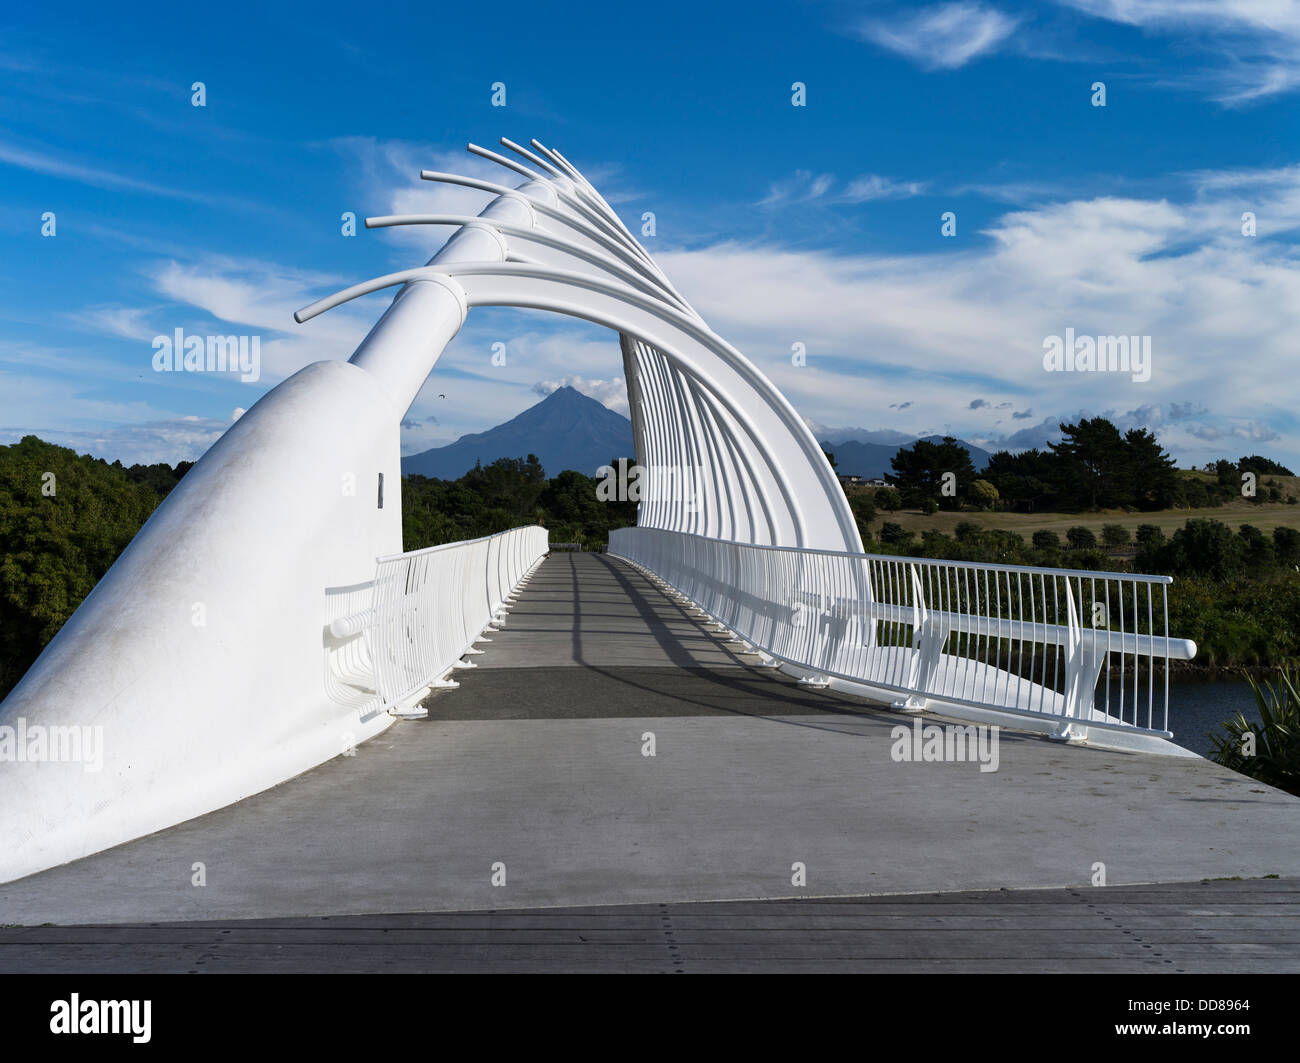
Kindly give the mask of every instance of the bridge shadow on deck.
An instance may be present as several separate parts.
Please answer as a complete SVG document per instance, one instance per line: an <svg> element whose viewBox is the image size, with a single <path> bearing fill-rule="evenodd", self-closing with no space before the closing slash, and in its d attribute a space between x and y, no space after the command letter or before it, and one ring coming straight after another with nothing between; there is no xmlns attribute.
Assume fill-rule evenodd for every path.
<svg viewBox="0 0 1300 1063"><path fill-rule="evenodd" d="M439 720L597 719L723 715L758 717L795 716L848 716L894 726L900 718L861 700L827 690L810 689L774 670L756 667L758 655L744 652L662 592L638 570L602 554L563 554L550 557L528 588L473 676L462 680L462 689L433 695L424 703ZM568 645L568 657L558 651L561 643Z"/></svg>

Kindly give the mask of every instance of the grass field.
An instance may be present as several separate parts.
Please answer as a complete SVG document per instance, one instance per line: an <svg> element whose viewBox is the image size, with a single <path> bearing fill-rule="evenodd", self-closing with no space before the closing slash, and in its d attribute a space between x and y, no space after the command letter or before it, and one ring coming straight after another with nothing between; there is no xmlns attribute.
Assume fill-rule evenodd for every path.
<svg viewBox="0 0 1300 1063"><path fill-rule="evenodd" d="M1099 540L1103 524L1120 524L1134 531L1141 523L1159 526L1167 536L1184 525L1188 519L1202 517L1220 521L1235 529L1249 523L1269 535L1275 527L1282 526L1300 529L1300 506L1281 503L1254 503L1241 499L1219 507L1178 509L1142 512L1103 511L1092 513L1022 513L998 511L937 512L928 516L916 510L903 510L893 513L879 511L871 527L872 533L878 533L882 521L893 521L918 534L931 528L950 535L960 521L970 521L986 528L1010 530L1019 533L1028 541L1035 531L1050 530L1062 536L1069 527L1082 526L1094 532ZM1284 497L1289 494L1300 496L1300 477L1267 477L1277 480Z"/></svg>

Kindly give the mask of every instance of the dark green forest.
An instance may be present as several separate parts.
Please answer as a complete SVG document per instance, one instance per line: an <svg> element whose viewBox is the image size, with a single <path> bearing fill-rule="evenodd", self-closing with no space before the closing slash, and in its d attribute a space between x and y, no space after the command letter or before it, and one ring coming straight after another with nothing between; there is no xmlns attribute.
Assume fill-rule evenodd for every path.
<svg viewBox="0 0 1300 1063"><path fill-rule="evenodd" d="M0 448L0 696L8 692L119 555L160 502L193 464L184 462L174 468L164 464L125 468L26 436L18 443Z"/></svg>
<svg viewBox="0 0 1300 1063"><path fill-rule="evenodd" d="M489 465L476 467L456 481L437 480L418 475L404 477L402 495L404 549L411 550L493 534L525 524L540 524L548 528L552 542L575 542L590 550L605 545L610 530L635 524L636 502L598 500L596 479L569 469L548 480L534 454L522 459L499 459ZM611 467L617 467L617 459L610 459Z"/></svg>
<svg viewBox="0 0 1300 1063"><path fill-rule="evenodd" d="M0 698L8 693L193 463L124 466L92 458L27 435L17 444L0 447ZM570 470L548 480L534 456L523 459L504 459L471 471L457 481L430 480L420 476L405 478L402 491L404 548L408 550L492 534L529 522L549 527L552 541L577 542L590 549L605 544L610 529L635 523L635 503L598 501L595 480Z"/></svg>
<svg viewBox="0 0 1300 1063"><path fill-rule="evenodd" d="M1133 429L1123 433L1108 419L1099 417L1061 424L1062 441L1014 454L1004 450L993 453L984 469L977 472L966 449L950 436L937 443L922 440L902 449L891 459L892 472L884 478L896 490L898 505L925 511L994 508L1025 512L1080 512L1103 509L1123 509L1147 512L1166 509L1214 507L1242 497L1254 502L1297 502L1297 498L1271 477L1294 475L1288 468L1259 455L1244 456L1236 463L1221 459L1205 468L1214 478L1180 475L1173 460L1147 429Z"/></svg>

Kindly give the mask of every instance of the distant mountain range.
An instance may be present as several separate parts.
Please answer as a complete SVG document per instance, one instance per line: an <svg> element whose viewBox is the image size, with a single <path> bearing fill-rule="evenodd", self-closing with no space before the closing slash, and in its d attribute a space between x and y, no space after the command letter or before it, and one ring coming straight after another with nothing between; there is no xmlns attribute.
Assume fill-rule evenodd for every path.
<svg viewBox="0 0 1300 1063"><path fill-rule="evenodd" d="M522 458L535 453L549 479L570 468L593 477L597 469L617 457L634 455L633 430L629 419L567 385L559 388L516 417L485 432L465 435L455 442L401 459L403 475L416 474L442 479L458 479L480 462L486 465L499 458Z"/></svg>
<svg viewBox="0 0 1300 1063"><path fill-rule="evenodd" d="M890 445L905 445L915 441L917 437L904 432L888 429L871 430L846 427L836 428L825 426L805 418L805 422L819 442L837 444L843 442L854 442Z"/></svg>
<svg viewBox="0 0 1300 1063"><path fill-rule="evenodd" d="M884 443L842 439L836 442L818 437L823 449L833 454L836 462L836 472L840 475L856 475L867 479L880 478L892 471L891 460L898 450L915 442L918 437L905 437L903 441L890 444ZM983 469L990 457L990 453L975 445L957 438L958 443L967 450L977 471ZM937 435L923 437L927 442L940 443L944 437Z"/></svg>
<svg viewBox="0 0 1300 1063"><path fill-rule="evenodd" d="M561 387L513 419L484 432L465 435L453 443L402 458L402 474L417 474L440 479L457 479L479 463L486 465L499 458L522 458L535 453L549 478L569 468L593 477L597 469L614 458L635 453L631 421L571 387ZM812 422L808 424L824 449L835 454L838 474L873 478L881 477L890 470L890 459L903 446L916 442L916 437L892 430L830 429ZM976 469L982 469L991 455L977 446L958 440L969 452ZM941 435L923 437L932 442L941 442Z"/></svg>

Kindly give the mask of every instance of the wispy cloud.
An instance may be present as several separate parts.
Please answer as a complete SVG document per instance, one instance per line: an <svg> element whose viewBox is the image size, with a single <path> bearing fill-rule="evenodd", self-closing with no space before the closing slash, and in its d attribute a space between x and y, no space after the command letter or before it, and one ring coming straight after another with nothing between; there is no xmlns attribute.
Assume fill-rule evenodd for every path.
<svg viewBox="0 0 1300 1063"><path fill-rule="evenodd" d="M1136 27L1148 33L1160 33L1185 39L1217 58L1215 65L1189 71L1180 83L1192 89L1212 85L1216 98L1227 105L1242 104L1300 88L1300 5L1290 0L1057 0L1063 4L1095 17Z"/></svg>
<svg viewBox="0 0 1300 1063"><path fill-rule="evenodd" d="M126 465L165 462L171 465L183 460L196 461L228 429L231 422L193 416L185 416L177 419L115 425L99 429L72 429L48 427L17 428L0 427L0 443L13 443L26 434L36 434L46 441L100 457L106 456L121 461Z"/></svg>
<svg viewBox="0 0 1300 1063"><path fill-rule="evenodd" d="M51 176L70 180L95 187L124 190L192 202L213 203L230 201L187 190L173 188L115 173L100 166L61 158L47 151L24 148L10 143L0 142L0 163Z"/></svg>
<svg viewBox="0 0 1300 1063"><path fill-rule="evenodd" d="M70 315L68 320L77 328L98 335L104 335L133 340L148 341L158 334L158 329L150 325L149 318L157 309L123 306L104 306L88 308Z"/></svg>
<svg viewBox="0 0 1300 1063"><path fill-rule="evenodd" d="M815 174L810 171L798 170L789 177L772 184L767 195L757 205L766 207L795 203L856 204L874 200L901 199L924 194L926 187L925 183L912 181L898 181L878 175L864 174L841 184L834 174Z"/></svg>
<svg viewBox="0 0 1300 1063"><path fill-rule="evenodd" d="M863 20L855 29L860 37L904 56L929 69L956 69L981 56L995 51L1017 27L1018 19L993 8L975 3L955 2L940 5L890 20L876 19Z"/></svg>
<svg viewBox="0 0 1300 1063"><path fill-rule="evenodd" d="M422 169L459 174L514 188L521 183L519 176L494 163L457 148L405 140L354 136L332 139L327 146L351 161L366 211L372 214L424 214L436 213L477 215L493 197L490 193L462 186L420 180ZM427 259L444 244L454 230L449 228L418 225L379 229L377 236L398 245L406 262L413 248Z"/></svg>

